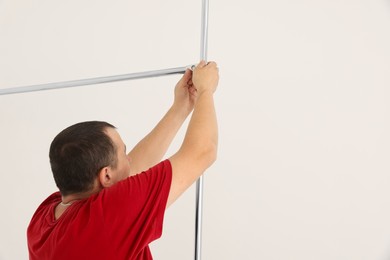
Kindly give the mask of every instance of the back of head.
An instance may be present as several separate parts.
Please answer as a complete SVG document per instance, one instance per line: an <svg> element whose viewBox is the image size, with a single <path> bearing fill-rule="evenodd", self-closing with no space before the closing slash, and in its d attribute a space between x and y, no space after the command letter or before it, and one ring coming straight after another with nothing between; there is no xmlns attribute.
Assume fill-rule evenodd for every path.
<svg viewBox="0 0 390 260"><path fill-rule="evenodd" d="M57 135L51 143L49 155L51 167L56 184L63 196L74 193L84 192L90 190L93 186L95 180L100 170L104 167L109 166L116 167L117 160L116 153L116 148L109 136L105 132L106 128L116 128L109 123L97 121L91 121L75 124L65 129Z"/></svg>

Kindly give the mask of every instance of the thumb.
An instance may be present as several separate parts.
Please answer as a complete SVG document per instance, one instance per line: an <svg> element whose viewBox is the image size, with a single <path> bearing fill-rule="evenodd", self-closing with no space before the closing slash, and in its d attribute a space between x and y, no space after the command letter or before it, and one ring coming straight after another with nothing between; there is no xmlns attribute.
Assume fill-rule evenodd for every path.
<svg viewBox="0 0 390 260"><path fill-rule="evenodd" d="M191 79L192 75L192 71L190 69L186 69L186 70L180 81L181 82L185 84Z"/></svg>
<svg viewBox="0 0 390 260"><path fill-rule="evenodd" d="M201 60L198 64L197 67L201 67L199 68L206 66L206 61L205 60Z"/></svg>

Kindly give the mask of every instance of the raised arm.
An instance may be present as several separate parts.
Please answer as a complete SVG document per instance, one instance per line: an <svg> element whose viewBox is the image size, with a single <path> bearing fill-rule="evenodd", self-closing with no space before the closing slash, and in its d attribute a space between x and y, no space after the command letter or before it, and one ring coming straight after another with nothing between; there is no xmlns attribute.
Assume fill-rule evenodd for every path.
<svg viewBox="0 0 390 260"><path fill-rule="evenodd" d="M136 174L153 166L161 161L173 139L185 120L193 109L195 97L194 89L192 85L192 71L188 69L176 85L174 93L174 103L165 115L150 133L141 140L128 154L130 162L130 175Z"/></svg>
<svg viewBox="0 0 390 260"><path fill-rule="evenodd" d="M187 188L196 181L211 164L216 160L218 140L218 130L213 95L217 87L219 79L217 64L213 62L207 64L203 61L194 69L192 81L197 91L197 97L195 101L194 110L182 145L178 152L169 159L171 163L173 174L171 187L167 206L171 205Z"/></svg>

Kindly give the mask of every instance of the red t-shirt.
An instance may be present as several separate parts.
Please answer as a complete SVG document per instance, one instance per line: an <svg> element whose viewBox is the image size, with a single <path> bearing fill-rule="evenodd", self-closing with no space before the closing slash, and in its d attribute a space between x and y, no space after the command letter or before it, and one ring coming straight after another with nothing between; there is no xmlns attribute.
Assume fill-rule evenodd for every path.
<svg viewBox="0 0 390 260"><path fill-rule="evenodd" d="M162 235L162 225L172 177L172 169L169 160L166 160L144 172L121 181L111 187L107 188L85 200L77 201L70 205L59 219L55 220L54 213L55 208L61 201L61 194L57 192L48 197L38 208L31 220L27 232L29 255L31 260L37 259L41 260L52 259L58 260L121 259L153 259L148 244Z"/></svg>

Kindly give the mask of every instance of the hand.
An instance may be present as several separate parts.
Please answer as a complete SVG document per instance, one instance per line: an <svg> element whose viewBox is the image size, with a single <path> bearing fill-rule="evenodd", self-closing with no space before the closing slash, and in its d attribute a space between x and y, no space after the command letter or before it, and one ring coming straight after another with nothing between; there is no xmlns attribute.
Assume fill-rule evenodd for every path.
<svg viewBox="0 0 390 260"><path fill-rule="evenodd" d="M205 91L211 91L211 93L214 93L217 87L219 80L219 71L216 63L214 62L208 62L206 65L206 61L201 61L195 68L193 72L193 78L192 76L193 83L198 92L198 94L202 93Z"/></svg>
<svg viewBox="0 0 390 260"><path fill-rule="evenodd" d="M188 69L187 69L184 75L183 76L176 85L174 92L174 105L172 105L181 111L185 111L188 114L193 110L194 106L197 96L197 92L192 82L192 71Z"/></svg>

